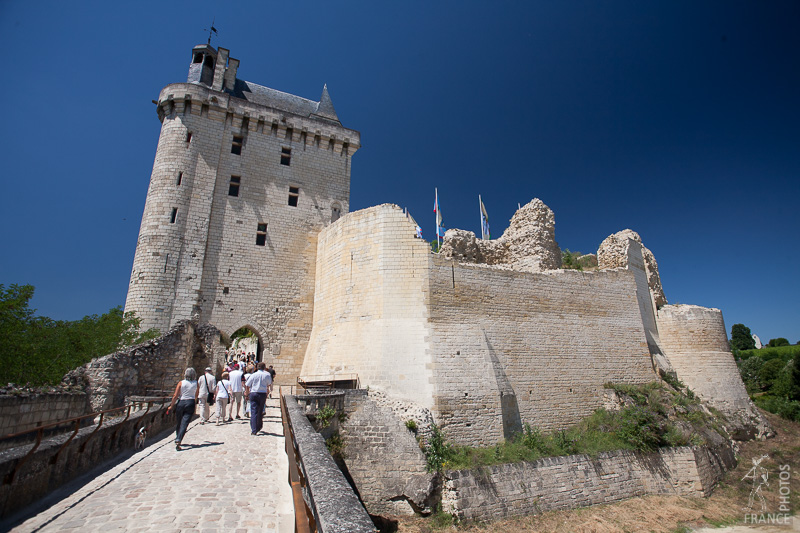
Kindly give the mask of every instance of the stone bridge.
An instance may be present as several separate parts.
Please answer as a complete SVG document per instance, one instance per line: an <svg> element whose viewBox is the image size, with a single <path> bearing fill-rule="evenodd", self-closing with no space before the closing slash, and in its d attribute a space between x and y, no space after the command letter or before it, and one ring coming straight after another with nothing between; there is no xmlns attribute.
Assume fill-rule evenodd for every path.
<svg viewBox="0 0 800 533"><path fill-rule="evenodd" d="M125 451L110 464L99 467L68 483L0 523L0 531L37 532L74 530L83 532L100 531L182 531L295 532L295 514L279 399L268 399L263 430L256 436L250 435L249 420L243 418L218 426L214 423L201 424L197 418L191 422L180 451L175 450L173 429L163 431L138 451ZM361 528L349 523L359 512L349 512L341 490L328 490L332 485L305 496L318 506L320 501L340 501L336 506L339 515L346 514L343 520L330 514L316 513L318 531L374 531L368 516L353 493L352 498L360 509ZM307 470L318 469L313 461L301 465L311 486L315 473ZM324 481L330 478L322 471L318 477Z"/></svg>

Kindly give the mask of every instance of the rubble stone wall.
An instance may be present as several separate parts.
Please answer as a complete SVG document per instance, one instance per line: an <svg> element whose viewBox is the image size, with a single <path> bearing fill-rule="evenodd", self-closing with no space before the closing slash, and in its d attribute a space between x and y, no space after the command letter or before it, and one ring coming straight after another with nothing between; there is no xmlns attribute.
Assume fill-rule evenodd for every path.
<svg viewBox="0 0 800 533"><path fill-rule="evenodd" d="M155 395L171 395L178 381L182 379L186 368L192 366L201 376L205 366L210 366L220 375L224 356L224 348L220 343L218 330L208 325L199 326L189 321L182 321L166 334L158 338L123 351L96 358L85 365L67 374L64 379L65 384L83 386L89 395L92 412L122 406L126 396Z"/></svg>
<svg viewBox="0 0 800 533"><path fill-rule="evenodd" d="M442 509L464 519L494 520L512 516L536 515L550 510L569 509L612 502L648 494L675 494L685 496L707 496L726 470L735 467L733 452L728 448L712 450L704 447L667 448L651 454L622 451L602 453L597 458L581 455L547 458L531 463L504 464L475 470L446 471L442 500Z"/></svg>
<svg viewBox="0 0 800 533"><path fill-rule="evenodd" d="M374 515L413 515L417 509L431 511L429 498L433 492L433 474L428 473L426 459L416 439L416 434L405 426L405 421L396 416L390 409L381 406L372 399L371 394L358 396L348 393L352 400L347 419L340 423L341 434L345 444L344 459L349 473L358 488L359 493L368 511Z"/></svg>

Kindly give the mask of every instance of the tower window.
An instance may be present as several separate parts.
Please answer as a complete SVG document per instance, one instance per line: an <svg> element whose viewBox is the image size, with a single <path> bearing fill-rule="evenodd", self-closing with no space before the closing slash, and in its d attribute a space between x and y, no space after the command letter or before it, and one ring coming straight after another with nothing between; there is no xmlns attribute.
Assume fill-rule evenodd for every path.
<svg viewBox="0 0 800 533"><path fill-rule="evenodd" d="M177 183L175 183L179 186L181 185L182 181L183 172L179 172L177 178Z"/></svg>
<svg viewBox="0 0 800 533"><path fill-rule="evenodd" d="M290 166L291 158L291 148L282 148L281 151L281 157L280 162L281 164L286 166Z"/></svg>
<svg viewBox="0 0 800 533"><path fill-rule="evenodd" d="M201 53L196 53L194 56L193 63L202 63L203 59L203 54Z"/></svg>
<svg viewBox="0 0 800 533"><path fill-rule="evenodd" d="M261 246L265 246L267 233L267 223L259 223L257 226L256 245Z"/></svg>
<svg viewBox="0 0 800 533"><path fill-rule="evenodd" d="M229 193L228 191L229 196L239 197L239 190L240 186L241 178L240 176L231 176L229 187Z"/></svg>
<svg viewBox="0 0 800 533"><path fill-rule="evenodd" d="M171 213L170 222L170 223L174 224L176 222L178 209L177 208L173 208Z"/></svg>
<svg viewBox="0 0 800 533"><path fill-rule="evenodd" d="M185 141L188 145L191 141L192 137L192 133L189 131L187 131Z"/></svg>
<svg viewBox="0 0 800 533"><path fill-rule="evenodd" d="M332 213L331 214L331 222L334 222L340 218L341 214L341 209L338 205L334 204L331 209Z"/></svg>
<svg viewBox="0 0 800 533"><path fill-rule="evenodd" d="M293 207L297 207L298 203L299 195L299 188L290 186L289 189L288 205Z"/></svg>
<svg viewBox="0 0 800 533"><path fill-rule="evenodd" d="M234 134L232 144L231 153L238 155L241 155L243 144L243 136L235 136Z"/></svg>

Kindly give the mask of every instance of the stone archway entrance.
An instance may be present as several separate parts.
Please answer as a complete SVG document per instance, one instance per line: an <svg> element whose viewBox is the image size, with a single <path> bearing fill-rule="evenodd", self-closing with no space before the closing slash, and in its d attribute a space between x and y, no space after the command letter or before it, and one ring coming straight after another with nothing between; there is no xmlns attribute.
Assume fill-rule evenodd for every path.
<svg viewBox="0 0 800 533"><path fill-rule="evenodd" d="M260 336L255 329L248 326L243 326L238 329L230 336L232 343L230 349L237 357L243 352L247 355L254 354L256 361L263 361L263 356L264 348L262 340Z"/></svg>

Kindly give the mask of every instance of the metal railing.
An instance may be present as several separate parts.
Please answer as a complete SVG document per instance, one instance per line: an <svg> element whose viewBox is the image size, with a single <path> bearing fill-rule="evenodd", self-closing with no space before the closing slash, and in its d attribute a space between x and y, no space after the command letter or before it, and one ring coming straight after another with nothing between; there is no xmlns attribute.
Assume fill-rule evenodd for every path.
<svg viewBox="0 0 800 533"><path fill-rule="evenodd" d="M292 491L295 515L295 533L311 533L317 531L316 523L312 509L307 505L303 492L306 482L298 464L298 453L295 444L295 439L289 419L283 393L283 387L279 387L280 406L285 443L285 449L289 464L289 473L288 478Z"/></svg>
<svg viewBox="0 0 800 533"><path fill-rule="evenodd" d="M87 444L103 425L106 415L125 412L125 417L119 423L120 427L130 416L132 409L140 410L143 404L148 405L142 417L148 413L154 403L164 404L171 400L171 396L167 396L140 401L132 401L124 406L107 410L95 412L59 421L0 437L0 442L19 438L28 434L36 433L35 442L26 455L18 461L13 470L3 479L3 484L11 484L22 465L26 463L40 446L45 431L51 429L68 424L75 423L71 434L50 459L50 464L55 464L60 454L76 436L81 427L81 421L91 418L99 417L96 428L92 431L78 449L79 453L83 453L86 448ZM115 431L112 438L117 436Z"/></svg>

